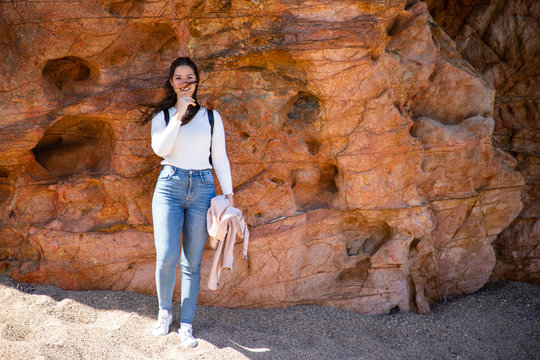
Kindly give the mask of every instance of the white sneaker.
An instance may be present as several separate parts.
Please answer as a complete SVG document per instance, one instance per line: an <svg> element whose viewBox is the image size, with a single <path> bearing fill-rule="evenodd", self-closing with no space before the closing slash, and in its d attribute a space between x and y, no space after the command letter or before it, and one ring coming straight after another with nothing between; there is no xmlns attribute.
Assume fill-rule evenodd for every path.
<svg viewBox="0 0 540 360"><path fill-rule="evenodd" d="M153 335L156 336L163 336L168 334L169 332L169 326L171 325L173 318L172 319L172 314L170 313L166 310L160 310L158 314L158 319L153 329L152 330Z"/></svg>
<svg viewBox="0 0 540 360"><path fill-rule="evenodd" d="M192 327L190 326L185 326L182 324L180 329L178 330L180 337L182 345L182 346L186 347L190 347L195 348L198 344L197 340L193 337L192 332Z"/></svg>

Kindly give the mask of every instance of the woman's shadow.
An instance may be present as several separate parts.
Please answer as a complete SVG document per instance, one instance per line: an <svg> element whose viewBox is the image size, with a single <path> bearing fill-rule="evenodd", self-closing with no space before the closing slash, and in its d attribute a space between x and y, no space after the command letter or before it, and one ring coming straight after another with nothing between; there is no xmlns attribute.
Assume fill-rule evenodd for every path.
<svg viewBox="0 0 540 360"><path fill-rule="evenodd" d="M342 343L333 336L329 337L326 330L341 310L321 307L328 316L310 316L310 312L317 311L315 306L297 306L289 308L235 309L198 305L195 319L194 335L200 341L207 342L219 349L230 348L251 359L330 358L334 350L343 353ZM55 286L20 283L8 277L0 276L0 286L8 286L31 296L46 295L58 304L67 299L90 307L96 310L119 310L126 313L133 313L148 319L148 328L139 329L150 337L157 310L157 297L124 291L93 290L89 291L81 291L63 290ZM80 313L61 313L55 310L50 316L56 316L67 322L84 322L85 319L75 317L88 316ZM174 336L179 327L180 304L173 302L174 321L167 336Z"/></svg>

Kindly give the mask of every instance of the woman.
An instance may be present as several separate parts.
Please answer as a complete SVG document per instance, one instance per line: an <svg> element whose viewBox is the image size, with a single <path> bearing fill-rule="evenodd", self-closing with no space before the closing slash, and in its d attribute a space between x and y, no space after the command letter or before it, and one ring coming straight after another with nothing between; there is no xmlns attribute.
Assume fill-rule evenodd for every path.
<svg viewBox="0 0 540 360"><path fill-rule="evenodd" d="M171 65L163 99L157 105L149 107L141 117L142 124L152 121L151 129L152 147L155 153L163 158L161 171L156 184L152 205L155 245L157 257L156 264L156 285L159 304L158 320L152 332L157 336L168 334L172 319L171 308L176 269L180 250L181 254L180 262L182 274L181 289L181 316L179 333L183 347L197 347L197 342L192 334L192 326L200 284L200 270L202 256L208 234L206 226L206 215L215 192L211 169L213 165L223 191L232 206L233 196L230 166L226 153L224 128L220 115L214 110L214 124L212 133L207 109L199 105L196 98L199 79L198 71L194 62L186 57L179 57ZM169 113L168 125L164 111ZM180 234L184 240L180 249Z"/></svg>

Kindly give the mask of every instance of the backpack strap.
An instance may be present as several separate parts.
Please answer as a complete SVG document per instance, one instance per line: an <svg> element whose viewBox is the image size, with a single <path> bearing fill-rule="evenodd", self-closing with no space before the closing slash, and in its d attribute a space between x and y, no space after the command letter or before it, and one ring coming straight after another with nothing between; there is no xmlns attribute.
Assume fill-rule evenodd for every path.
<svg viewBox="0 0 540 360"><path fill-rule="evenodd" d="M163 111L164 113L164 117L166 125L167 126L169 122L169 114L168 109L164 109Z"/></svg>
<svg viewBox="0 0 540 360"><path fill-rule="evenodd" d="M209 110L207 109L208 118L210 125L211 134L210 149L209 163L213 166L211 152L212 144L212 140L214 124L214 115L213 110Z"/></svg>

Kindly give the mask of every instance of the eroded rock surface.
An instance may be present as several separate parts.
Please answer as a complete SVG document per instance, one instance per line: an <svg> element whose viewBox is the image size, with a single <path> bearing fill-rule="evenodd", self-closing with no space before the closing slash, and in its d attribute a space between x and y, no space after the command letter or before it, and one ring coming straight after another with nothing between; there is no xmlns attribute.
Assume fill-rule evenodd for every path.
<svg viewBox="0 0 540 360"><path fill-rule="evenodd" d="M540 83L538 71L540 67L540 3L534 0L516 1L471 1L449 2L437 0L429 0L427 2L434 18L455 41L458 50L496 89L494 109L494 125L493 142L500 149L511 154L517 161L517 168L523 176L525 184L521 195L524 207L518 217L497 238L494 242L497 258L497 263L492 276L492 280L507 279L540 283L540 90Z"/></svg>
<svg viewBox="0 0 540 360"><path fill-rule="evenodd" d="M495 88L460 56L452 39L432 20L425 2L386 1L297 2L256 0L232 2L186 1L61 3L55 2L17 2L1 4L4 59L0 64L3 81L0 158L0 246L1 270L17 280L52 284L71 289L106 288L155 294L151 199L160 161L150 150L149 128L136 125L137 105L159 97L169 63L179 54L192 56L201 68L202 80L199 92L201 103L217 108L224 118L237 205L243 210L252 234L248 262L237 256L234 272L224 272L217 292L203 289L213 254L209 249L204 255L201 303L225 306L259 307L315 303L370 313L385 313L393 309L428 312L430 303L446 296L473 293L487 281L496 262L492 242L522 209L520 193L524 183L515 159L492 145Z"/></svg>

